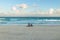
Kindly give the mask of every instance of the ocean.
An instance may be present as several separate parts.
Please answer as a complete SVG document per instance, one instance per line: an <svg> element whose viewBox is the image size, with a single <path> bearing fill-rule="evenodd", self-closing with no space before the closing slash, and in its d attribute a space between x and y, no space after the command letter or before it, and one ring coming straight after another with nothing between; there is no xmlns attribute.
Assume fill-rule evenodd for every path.
<svg viewBox="0 0 60 40"><path fill-rule="evenodd" d="M60 24L60 17L0 17L0 24L29 24L27 23L36 24L50 24L48 25L56 24Z"/></svg>
<svg viewBox="0 0 60 40"><path fill-rule="evenodd" d="M60 40L60 25L55 25L55 24L60 24L60 17L0 17L0 40ZM39 24L39 25L35 25L33 27L26 27L26 25L20 25L20 24L27 24L27 23L32 23L32 24ZM19 24L19 25L13 25L13 24ZM49 25L44 25L44 24L49 24ZM40 25L40 24L43 24L43 25ZM11 23L12 25L10 25ZM2 25L5 24L5 25ZM53 25L54 24L54 25Z"/></svg>

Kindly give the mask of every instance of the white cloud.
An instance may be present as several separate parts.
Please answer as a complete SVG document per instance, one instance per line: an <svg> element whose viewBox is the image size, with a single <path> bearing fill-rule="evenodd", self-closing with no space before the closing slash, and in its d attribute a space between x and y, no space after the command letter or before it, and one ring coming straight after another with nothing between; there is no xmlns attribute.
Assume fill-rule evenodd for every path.
<svg viewBox="0 0 60 40"><path fill-rule="evenodd" d="M56 9L56 13L59 13L60 15L60 9Z"/></svg>
<svg viewBox="0 0 60 40"><path fill-rule="evenodd" d="M52 7L51 9L50 7L49 14L53 14L54 13L54 9Z"/></svg>
<svg viewBox="0 0 60 40"><path fill-rule="evenodd" d="M23 3L22 4L18 4L12 7L12 10L16 12L17 13L21 12L22 11L27 8L28 8L28 5ZM21 8L21 9L20 10L20 8Z"/></svg>
<svg viewBox="0 0 60 40"><path fill-rule="evenodd" d="M12 10L16 11L18 9L14 6L13 5Z"/></svg>
<svg viewBox="0 0 60 40"><path fill-rule="evenodd" d="M28 7L28 5L23 3L24 4L17 4L16 6L20 8L23 8L24 9Z"/></svg>
<svg viewBox="0 0 60 40"><path fill-rule="evenodd" d="M0 13L0 16L56 16L60 16L60 9L52 9L54 8L51 9L46 11L38 10L34 11L30 11L28 12L24 10L25 11L17 10L13 12L14 13L10 12ZM3 14L4 15L2 15L2 14Z"/></svg>

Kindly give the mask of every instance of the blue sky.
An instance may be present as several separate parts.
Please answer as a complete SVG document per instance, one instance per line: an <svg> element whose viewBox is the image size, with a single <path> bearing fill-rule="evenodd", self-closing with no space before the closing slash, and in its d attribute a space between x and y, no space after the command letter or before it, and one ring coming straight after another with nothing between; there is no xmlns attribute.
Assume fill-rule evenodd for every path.
<svg viewBox="0 0 60 40"><path fill-rule="evenodd" d="M18 5L19 4L23 4L23 3L30 7L30 8L27 9L29 10L25 9L26 11L30 11L37 8L38 9L42 10L45 11L51 9L49 8L56 9L60 9L60 0L0 0L0 9L1 7L2 11L11 10L12 7ZM36 7L35 8L31 6L34 4L37 4L35 6L38 6L38 8ZM0 11L1 13L1 9ZM31 9L31 7L32 7L32 8Z"/></svg>
<svg viewBox="0 0 60 40"><path fill-rule="evenodd" d="M29 5L33 5L31 4L35 3L39 5L41 9L47 9L52 7L53 8L59 8L60 7L59 3L60 5L60 0L0 0L0 6L6 8L8 8L14 5L19 4L25 3Z"/></svg>

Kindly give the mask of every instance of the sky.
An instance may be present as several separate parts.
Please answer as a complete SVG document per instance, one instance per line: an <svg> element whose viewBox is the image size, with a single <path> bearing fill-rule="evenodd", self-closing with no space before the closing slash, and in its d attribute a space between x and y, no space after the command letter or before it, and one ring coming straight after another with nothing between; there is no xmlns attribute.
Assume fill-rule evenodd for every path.
<svg viewBox="0 0 60 40"><path fill-rule="evenodd" d="M36 16L34 17L45 16L60 16L60 0L0 0L0 16L34 16L32 17Z"/></svg>

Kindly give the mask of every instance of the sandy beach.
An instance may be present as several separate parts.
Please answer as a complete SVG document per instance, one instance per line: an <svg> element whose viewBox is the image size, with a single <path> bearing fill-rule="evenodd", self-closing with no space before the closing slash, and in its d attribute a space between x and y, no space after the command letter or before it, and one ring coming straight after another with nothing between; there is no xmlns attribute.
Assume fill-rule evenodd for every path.
<svg viewBox="0 0 60 40"><path fill-rule="evenodd" d="M60 25L54 25L56 26L52 25L38 25L40 26L36 25L38 26L29 27L17 25L0 25L0 40L60 40Z"/></svg>

